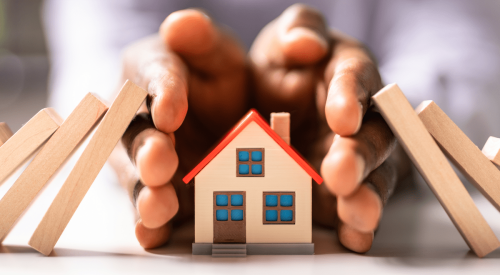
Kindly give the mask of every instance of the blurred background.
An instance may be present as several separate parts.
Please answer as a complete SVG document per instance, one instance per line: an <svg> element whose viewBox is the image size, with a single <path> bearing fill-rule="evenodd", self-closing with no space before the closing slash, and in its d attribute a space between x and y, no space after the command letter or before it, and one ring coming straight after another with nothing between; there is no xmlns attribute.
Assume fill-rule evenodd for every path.
<svg viewBox="0 0 500 275"><path fill-rule="evenodd" d="M95 92L108 101L113 99L120 73L120 51L128 44L157 31L164 18L173 11L190 7L201 7L219 23L230 27L239 37L247 50L261 29L295 1L285 0L268 1L262 0L246 1L202 0L176 1L138 0L71 0L0 0L0 121L6 121L14 132L44 106L54 107L65 118L87 92ZM385 83L397 82L415 107L423 100L433 99L480 148L490 135L500 136L500 107L500 31L500 1L492 0L469 1L465 0L414 1L374 0L310 0L304 2L323 12L330 26L358 39L367 45L378 60L381 74Z"/></svg>
<svg viewBox="0 0 500 275"><path fill-rule="evenodd" d="M49 63L44 34L41 22L41 7L43 0L0 0L0 121L7 122L12 130L16 131L38 111L46 106L47 96L47 79L49 71Z"/></svg>

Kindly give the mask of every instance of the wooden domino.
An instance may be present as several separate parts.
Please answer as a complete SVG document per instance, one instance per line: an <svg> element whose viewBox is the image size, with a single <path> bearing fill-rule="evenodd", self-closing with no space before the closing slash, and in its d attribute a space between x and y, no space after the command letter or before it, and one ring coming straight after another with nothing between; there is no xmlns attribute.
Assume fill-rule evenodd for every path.
<svg viewBox="0 0 500 275"><path fill-rule="evenodd" d="M0 243L5 238L18 218L19 218L42 188L50 178L81 142L87 134L100 119L108 107L104 104L92 94L87 94L85 97L47 142L14 184L0 201ZM0 150L7 146L11 140L9 140ZM23 146L26 144L18 144Z"/></svg>
<svg viewBox="0 0 500 275"><path fill-rule="evenodd" d="M475 205L472 199L447 160L425 127L400 89L396 84L391 84L385 87L372 97L375 104L422 176L430 187L468 245L479 257L483 257L500 246L500 243L491 229Z"/></svg>
<svg viewBox="0 0 500 275"><path fill-rule="evenodd" d="M34 116L20 129L0 147L0 184L10 175L46 142L59 127L63 120L52 108L47 108L40 111ZM5 137L11 131L8 128L8 132L3 128L0 135Z"/></svg>
<svg viewBox="0 0 500 275"><path fill-rule="evenodd" d="M495 138L497 137L490 136L484 146L482 150L482 153L493 163L498 166L500 166L500 138Z"/></svg>
<svg viewBox="0 0 500 275"><path fill-rule="evenodd" d="M418 115L429 132L445 154L470 182L500 211L500 172L494 165L479 149L441 109L437 104L432 101L424 101L415 109Z"/></svg>
<svg viewBox="0 0 500 275"><path fill-rule="evenodd" d="M30 240L29 245L43 254L48 255L53 249L59 238L101 169L133 118L148 93L131 82L127 81L107 113L98 127L95 133L78 161L40 223Z"/></svg>
<svg viewBox="0 0 500 275"><path fill-rule="evenodd" d="M13 133L7 124L3 122L0 122L0 146L2 146L13 134Z"/></svg>

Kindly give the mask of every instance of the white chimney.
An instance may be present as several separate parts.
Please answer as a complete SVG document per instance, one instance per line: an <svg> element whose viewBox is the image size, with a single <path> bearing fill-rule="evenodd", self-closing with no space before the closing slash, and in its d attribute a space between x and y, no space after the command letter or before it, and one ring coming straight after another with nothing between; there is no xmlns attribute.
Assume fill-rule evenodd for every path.
<svg viewBox="0 0 500 275"><path fill-rule="evenodd" d="M279 113L271 113L270 123L270 127L289 145L290 145L290 113L286 112L283 112Z"/></svg>

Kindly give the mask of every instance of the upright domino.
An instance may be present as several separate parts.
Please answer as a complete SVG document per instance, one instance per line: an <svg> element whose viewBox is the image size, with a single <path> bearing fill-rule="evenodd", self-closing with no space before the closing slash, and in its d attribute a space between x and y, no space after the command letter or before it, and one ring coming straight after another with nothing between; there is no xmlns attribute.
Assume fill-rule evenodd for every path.
<svg viewBox="0 0 500 275"><path fill-rule="evenodd" d="M0 146L2 146L13 134L11 130L7 124L3 122L0 122Z"/></svg>
<svg viewBox="0 0 500 275"><path fill-rule="evenodd" d="M495 138L497 137L490 136L484 146L482 150L482 153L492 162L498 166L500 166L500 138Z"/></svg>
<svg viewBox="0 0 500 275"><path fill-rule="evenodd" d="M416 167L438 199L445 210L470 248L476 253L478 257L483 257L500 246L500 243L491 229L475 205L472 199L447 160L411 106L402 92L396 84L391 84L385 87L372 97L376 105Z"/></svg>
<svg viewBox="0 0 500 275"><path fill-rule="evenodd" d="M41 189L61 165L80 143L87 134L100 119L108 107L104 104L92 94L88 94L84 98L70 115L61 125L58 130L54 133L34 159L0 201L0 243L7 235L16 221L26 209ZM7 146L15 136L0 148L0 150ZM19 144L23 146L26 144Z"/></svg>
<svg viewBox="0 0 500 275"><path fill-rule="evenodd" d="M30 240L29 245L40 252L46 255L50 254L62 233L111 153L125 131L136 112L148 93L131 82L127 81L124 86L100 124L85 150L46 213Z"/></svg>
<svg viewBox="0 0 500 275"><path fill-rule="evenodd" d="M41 110L34 116L20 129L0 147L0 184L14 171L23 163L37 150L45 143L60 126L63 120L52 108L47 108ZM10 132L9 128L7 132L4 127L1 135L5 137Z"/></svg>
<svg viewBox="0 0 500 275"><path fill-rule="evenodd" d="M494 165L479 149L441 109L437 104L432 101L424 101L415 109L418 115L429 132L446 155L453 163L482 194L500 211L500 172Z"/></svg>

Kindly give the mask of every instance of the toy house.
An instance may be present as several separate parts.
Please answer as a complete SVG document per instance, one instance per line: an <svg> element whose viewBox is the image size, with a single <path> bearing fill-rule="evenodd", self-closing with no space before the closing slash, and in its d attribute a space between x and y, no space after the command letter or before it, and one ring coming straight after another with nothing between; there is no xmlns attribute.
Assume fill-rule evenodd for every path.
<svg viewBox="0 0 500 275"><path fill-rule="evenodd" d="M187 184L194 179L195 193L195 240L193 244L193 254L203 254L217 256L243 256L247 254L314 254L314 246L312 242L312 181L321 184L323 180L318 174L290 145L289 128L291 116L287 113L272 113L271 118L271 128L255 110L251 110L223 139L183 180Z"/></svg>

